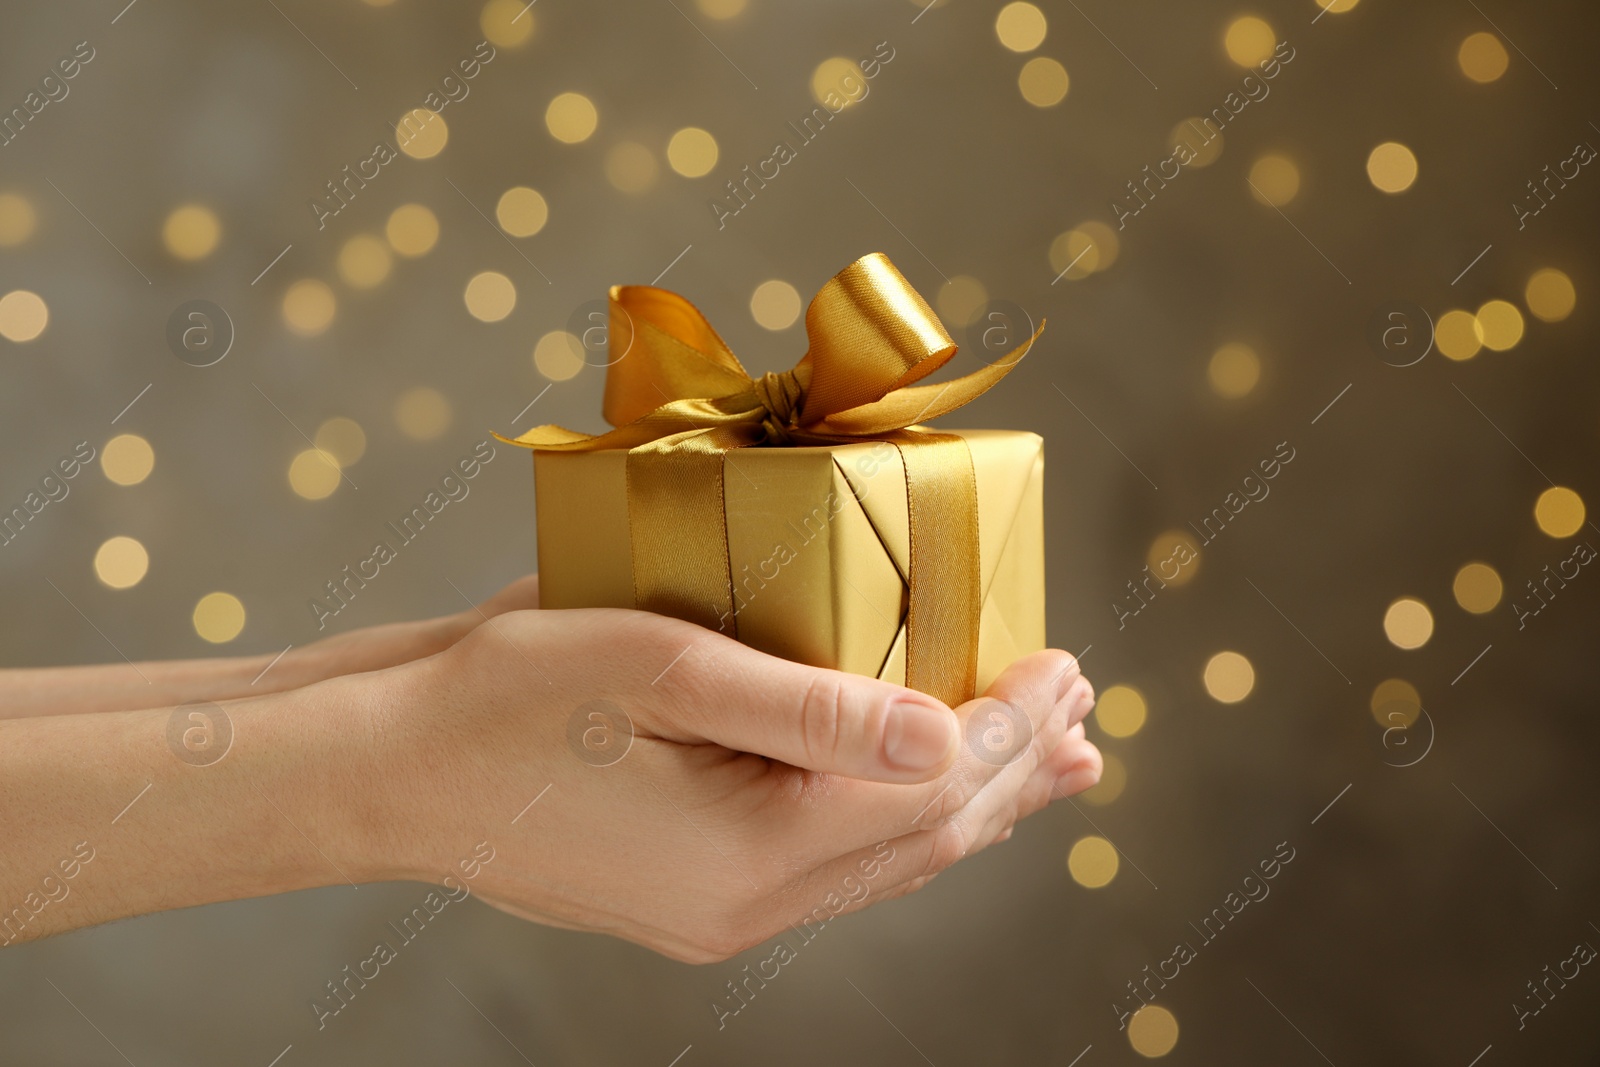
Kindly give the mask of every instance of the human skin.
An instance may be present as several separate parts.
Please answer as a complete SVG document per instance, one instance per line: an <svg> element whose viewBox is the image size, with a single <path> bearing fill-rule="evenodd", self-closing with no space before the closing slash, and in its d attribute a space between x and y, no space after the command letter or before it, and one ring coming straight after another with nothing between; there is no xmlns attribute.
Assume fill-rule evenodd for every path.
<svg viewBox="0 0 1600 1067"><path fill-rule="evenodd" d="M0 874L0 942L23 940L147 912L322 886L404 879L441 884L482 841L494 849L469 888L502 911L550 925L609 933L692 963L723 959L802 920L885 841L894 851L857 907L915 890L953 862L1008 835L1015 820L1098 781L1101 759L1081 727L1094 698L1071 655L1049 650L1019 660L979 699L953 710L899 685L780 661L688 623L638 612L516 610L490 615L446 648L422 658L276 693L217 701L233 732L226 756L202 766L169 737L169 721L190 711L169 707L0 721L0 824L8 828ZM633 736L620 760L597 767L568 738L579 707L601 698L626 712ZM997 699L1025 716L1032 739L1006 763L969 746L963 724L974 714L986 725ZM62 864L82 841L94 852L67 880Z"/></svg>

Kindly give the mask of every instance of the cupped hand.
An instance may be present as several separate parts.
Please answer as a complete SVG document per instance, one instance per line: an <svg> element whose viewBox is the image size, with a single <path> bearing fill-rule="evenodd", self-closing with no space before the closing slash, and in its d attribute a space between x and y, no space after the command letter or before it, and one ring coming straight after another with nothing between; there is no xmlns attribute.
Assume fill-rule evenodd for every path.
<svg viewBox="0 0 1600 1067"><path fill-rule="evenodd" d="M887 682L785 662L684 622L629 610L514 611L491 618L440 654L374 678L382 687L372 720L383 812L379 848L405 876L437 882L484 841L495 858L474 868L471 890L506 912L555 926L610 933L689 962L721 960L798 923L825 918L915 890L959 859L1009 835L1016 820L1098 781L1101 757L1082 731L1094 694L1070 654L1046 650L1016 662L979 698L952 710L931 697Z"/></svg>

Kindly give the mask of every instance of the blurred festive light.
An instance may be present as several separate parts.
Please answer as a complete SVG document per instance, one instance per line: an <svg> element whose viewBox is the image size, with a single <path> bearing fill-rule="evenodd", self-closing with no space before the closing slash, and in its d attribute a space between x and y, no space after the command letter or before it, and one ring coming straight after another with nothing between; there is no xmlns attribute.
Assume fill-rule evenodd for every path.
<svg viewBox="0 0 1600 1067"><path fill-rule="evenodd" d="M1102 753L1103 767L1101 778L1097 784L1080 794L1081 798L1098 806L1105 806L1117 800L1125 789L1127 778L1127 770L1122 760L1113 754Z"/></svg>
<svg viewBox="0 0 1600 1067"><path fill-rule="evenodd" d="M1018 78L1019 88L1024 99L1033 106L1044 108L1056 105L1068 94L1070 81L1067 71L1059 62L1051 58L1041 56L1029 60L1023 67Z"/></svg>
<svg viewBox="0 0 1600 1067"><path fill-rule="evenodd" d="M1208 130L1202 117L1192 117L1175 125L1169 133L1166 142L1169 155L1181 144L1185 145L1192 154L1185 166L1197 168L1206 167L1220 157L1224 144L1224 138L1221 130L1214 127Z"/></svg>
<svg viewBox="0 0 1600 1067"><path fill-rule="evenodd" d="M1388 679L1378 684L1373 691L1369 705L1372 715L1379 725L1385 728L1408 727L1414 723L1421 712L1422 706L1419 693L1411 683L1402 679Z"/></svg>
<svg viewBox="0 0 1600 1067"><path fill-rule="evenodd" d="M1553 538L1566 538L1577 532L1583 526L1586 516L1586 507L1581 497L1573 490L1563 487L1551 487L1539 495L1535 507L1535 519L1541 531Z"/></svg>
<svg viewBox="0 0 1600 1067"><path fill-rule="evenodd" d="M37 218L31 203L21 195L7 193L0 195L0 247L12 247L22 244L33 234L37 224Z"/></svg>
<svg viewBox="0 0 1600 1067"><path fill-rule="evenodd" d="M215 249L220 240L221 232L220 222L214 212L201 204L187 204L174 209L165 220L162 233L163 241L169 253L182 260L195 261L205 258Z"/></svg>
<svg viewBox="0 0 1600 1067"><path fill-rule="evenodd" d="M1255 387L1259 381L1261 369L1259 358L1251 347L1238 343L1229 343L1221 346L1214 353L1208 366L1208 379L1213 390L1218 396L1229 399L1235 399L1248 395Z"/></svg>
<svg viewBox="0 0 1600 1067"><path fill-rule="evenodd" d="M579 143L586 140L595 132L598 122L598 114L594 104L587 96L576 92L565 92L556 96L547 107L545 121L550 134L559 141L570 144Z"/></svg>
<svg viewBox="0 0 1600 1067"><path fill-rule="evenodd" d="M1503 75L1509 65L1509 55L1497 36L1488 32L1476 32L1464 39L1458 51L1458 63L1463 73L1472 80L1479 83L1493 82Z"/></svg>
<svg viewBox="0 0 1600 1067"><path fill-rule="evenodd" d="M525 44L533 35L535 28L533 5L522 0L489 0L482 9L479 20L481 30L489 42L498 47L517 48Z"/></svg>
<svg viewBox="0 0 1600 1067"><path fill-rule="evenodd" d="M321 424L314 435L315 447L331 455L341 468L347 468L361 459L366 449L366 435L359 423L350 418L341 416L328 419Z"/></svg>
<svg viewBox="0 0 1600 1067"><path fill-rule="evenodd" d="M742 13L746 9L747 0L697 0L697 5L702 14L714 19L723 20L733 18Z"/></svg>
<svg viewBox="0 0 1600 1067"><path fill-rule="evenodd" d="M333 292L324 282L314 279L303 279L293 283L285 293L282 304L282 313L286 323L293 332L306 337L316 336L326 330L333 320L336 312L336 302Z"/></svg>
<svg viewBox="0 0 1600 1067"><path fill-rule="evenodd" d="M243 604L237 597L225 592L213 592L205 595L197 603L192 616L192 622L198 636L208 642L216 644L226 643L236 638L245 626L246 614Z"/></svg>
<svg viewBox="0 0 1600 1067"><path fill-rule="evenodd" d="M1127 1026L1128 1040L1134 1051L1147 1058L1158 1058L1170 1052L1177 1043L1179 1031L1178 1023L1172 1012L1162 1006L1151 1003L1143 1006L1129 1019Z"/></svg>
<svg viewBox="0 0 1600 1067"><path fill-rule="evenodd" d="M385 241L371 235L361 234L348 239L340 250L337 265L341 278L350 286L360 289L370 289L379 285L390 275L393 260L389 246Z"/></svg>
<svg viewBox="0 0 1600 1067"><path fill-rule="evenodd" d="M1049 248L1049 261L1057 276L1075 280L1108 269L1116 260L1120 247L1119 239L1110 227L1098 221L1086 221L1075 228L1058 235Z"/></svg>
<svg viewBox="0 0 1600 1067"><path fill-rule="evenodd" d="M566 381L577 375L585 366L582 343L578 337L564 330L548 332L540 338L535 347L533 355L534 364L539 373L551 381Z"/></svg>
<svg viewBox="0 0 1600 1067"><path fill-rule="evenodd" d="M153 448L145 438L135 434L121 434L110 439L101 451L101 461L102 471L109 480L118 485L130 486L142 483L152 472L155 460Z"/></svg>
<svg viewBox="0 0 1600 1067"><path fill-rule="evenodd" d="M1236 19L1227 28L1224 41L1226 51L1230 59L1241 67L1253 67L1271 56L1277 44L1277 35L1270 25L1263 20L1253 16L1245 16Z"/></svg>
<svg viewBox="0 0 1600 1067"><path fill-rule="evenodd" d="M0 335L13 342L22 343L35 339L46 329L49 317L48 307L43 299L36 293L26 290L15 290L0 298Z"/></svg>
<svg viewBox="0 0 1600 1067"><path fill-rule="evenodd" d="M1195 578L1200 568L1200 551L1195 539L1186 531L1170 529L1156 535L1147 553L1147 564L1150 572L1165 586L1183 586Z"/></svg>
<svg viewBox="0 0 1600 1067"><path fill-rule="evenodd" d="M1316 5L1326 13L1343 13L1353 9L1360 0L1312 0Z"/></svg>
<svg viewBox="0 0 1600 1067"><path fill-rule="evenodd" d="M1229 704L1240 702L1250 695L1255 683L1255 673L1252 665L1246 657L1234 651L1222 651L1212 656L1206 663L1203 674L1204 685L1209 695L1219 702Z"/></svg>
<svg viewBox="0 0 1600 1067"><path fill-rule="evenodd" d="M947 280L940 288L935 300L937 312L947 327L963 328L972 324L988 302L988 294L986 288L980 280L971 276L958 275Z"/></svg>
<svg viewBox="0 0 1600 1067"><path fill-rule="evenodd" d="M1477 332L1479 339L1485 347L1495 351L1506 351L1512 348L1521 340L1524 330L1524 322L1519 310L1507 300L1489 300L1478 309L1475 318Z"/></svg>
<svg viewBox="0 0 1600 1067"><path fill-rule="evenodd" d="M446 397L437 390L429 387L419 386L406 391L397 399L394 410L394 417L398 426L407 437L420 441L432 440L441 436L449 427L453 420L452 406Z"/></svg>
<svg viewBox="0 0 1600 1067"><path fill-rule="evenodd" d="M96 575L102 583L113 589L126 589L138 584L146 575L149 562L148 554L142 543L132 537L116 536L105 541L96 552L93 564Z"/></svg>
<svg viewBox="0 0 1600 1067"><path fill-rule="evenodd" d="M514 237L527 237L537 234L546 224L549 214L547 202L539 192L527 186L516 186L507 190L499 198L496 209L496 217L499 224L506 233Z"/></svg>
<svg viewBox="0 0 1600 1067"><path fill-rule="evenodd" d="M1251 168L1248 180L1252 194L1260 202L1277 208L1294 200L1300 186L1299 171L1292 161L1281 155L1265 155L1256 160Z"/></svg>
<svg viewBox="0 0 1600 1067"><path fill-rule="evenodd" d="M1482 346L1475 316L1470 312L1462 310L1450 310L1440 317L1434 328L1435 343L1443 355L1455 361L1465 361L1476 355Z"/></svg>
<svg viewBox="0 0 1600 1067"><path fill-rule="evenodd" d="M1486 563L1470 562L1459 569L1453 582L1453 593L1457 602L1464 610L1476 614L1485 614L1495 608L1502 598L1503 588L1502 580L1495 569Z"/></svg>
<svg viewBox="0 0 1600 1067"><path fill-rule="evenodd" d="M1120 241L1113 229L1105 223L1097 220L1089 220L1080 224L1075 230L1087 237L1094 244L1095 250L1093 255L1097 261L1094 270L1098 272L1104 272L1114 264L1120 252Z"/></svg>
<svg viewBox="0 0 1600 1067"><path fill-rule="evenodd" d="M296 495L308 500L321 500L332 494L337 488L341 480L340 465L333 455L319 448L310 448L297 453L289 467L287 476L291 488Z"/></svg>
<svg viewBox="0 0 1600 1067"><path fill-rule="evenodd" d="M655 185L658 176L659 168L654 155L646 146L635 142L623 141L612 147L606 155L605 170L608 181L618 190L627 193L643 193Z"/></svg>
<svg viewBox="0 0 1600 1067"><path fill-rule="evenodd" d="M1384 616L1383 627L1388 640L1397 647L1406 650L1412 650L1422 647L1430 640L1434 629L1434 620L1431 612L1424 602L1414 597L1401 597L1391 603Z"/></svg>
<svg viewBox="0 0 1600 1067"><path fill-rule="evenodd" d="M853 106L865 97L867 81L860 65L854 61L843 57L831 57L821 62L814 70L810 80L810 90L816 102L832 110L836 107L841 110Z"/></svg>
<svg viewBox="0 0 1600 1067"><path fill-rule="evenodd" d="M1146 721L1147 711L1146 703L1141 693L1135 688L1125 685L1113 685L1098 696L1093 712L1096 724L1108 735L1117 738L1126 738L1138 733Z"/></svg>
<svg viewBox="0 0 1600 1067"><path fill-rule="evenodd" d="M448 127L442 116L428 109L416 108L401 117L395 128L397 143L401 151L415 159L426 159L434 157L443 150L448 140Z"/></svg>
<svg viewBox="0 0 1600 1067"><path fill-rule="evenodd" d="M1046 17L1038 7L1023 0L1005 4L995 20L995 31L1003 46L1015 52L1027 52L1038 48L1045 38L1047 30Z"/></svg>
<svg viewBox="0 0 1600 1067"><path fill-rule="evenodd" d="M1067 863L1072 878L1085 888L1100 888L1110 883L1116 876L1119 866L1119 855L1109 841L1102 837L1090 835L1078 840L1069 852Z"/></svg>
<svg viewBox="0 0 1600 1067"><path fill-rule="evenodd" d="M750 300L751 313L758 324L769 330L776 331L786 329L797 320L801 312L801 298L795 287L782 280L769 280L758 285Z"/></svg>
<svg viewBox="0 0 1600 1067"><path fill-rule="evenodd" d="M669 141L666 154L669 164L675 172L685 177L696 178L709 173L715 166L718 159L718 145L713 136L705 130L697 127L686 127L675 132Z"/></svg>
<svg viewBox="0 0 1600 1067"><path fill-rule="evenodd" d="M386 227L386 236L391 246L398 254L411 258L419 257L430 251L436 243L440 232L438 220L432 211L424 205L412 203L397 207L389 217Z"/></svg>
<svg viewBox="0 0 1600 1067"><path fill-rule="evenodd" d="M1530 313L1545 322L1556 322L1568 318L1575 306L1575 289L1569 277L1561 271L1553 268L1538 270L1529 280L1524 293Z"/></svg>
<svg viewBox="0 0 1600 1067"><path fill-rule="evenodd" d="M484 322L497 322L507 317L515 307L517 296L515 286L507 276L495 271L483 271L473 276L465 288L463 296L467 309L472 316Z"/></svg>
<svg viewBox="0 0 1600 1067"><path fill-rule="evenodd" d="M1397 142L1384 142L1373 148L1369 155L1366 166L1369 179L1376 188L1390 194L1400 193L1410 188L1417 178L1418 168L1416 157L1408 147Z"/></svg>

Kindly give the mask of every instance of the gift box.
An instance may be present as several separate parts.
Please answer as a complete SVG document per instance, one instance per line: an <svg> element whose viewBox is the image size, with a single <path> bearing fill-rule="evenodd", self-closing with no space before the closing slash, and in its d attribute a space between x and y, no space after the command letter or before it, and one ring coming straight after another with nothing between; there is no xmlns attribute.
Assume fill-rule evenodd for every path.
<svg viewBox="0 0 1600 1067"><path fill-rule="evenodd" d="M875 254L853 263L823 287L806 312L809 351L793 371L752 379L698 311L676 294L646 286L612 289L605 415L616 430L593 436L544 425L507 442L534 449L540 596L542 608L635 607L685 618L775 656L911 685L952 704L971 698L1017 657L1044 647L1042 441L1036 434L993 430L935 431L922 424L965 403L1005 377L1038 335L981 371L940 384L914 384L952 358L956 347L926 303L883 255Z"/></svg>

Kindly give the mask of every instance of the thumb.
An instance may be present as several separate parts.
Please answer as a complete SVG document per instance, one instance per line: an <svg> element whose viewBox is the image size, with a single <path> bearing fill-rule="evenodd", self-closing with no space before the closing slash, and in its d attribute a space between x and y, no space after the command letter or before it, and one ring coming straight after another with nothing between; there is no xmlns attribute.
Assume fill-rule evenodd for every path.
<svg viewBox="0 0 1600 1067"><path fill-rule="evenodd" d="M661 683L678 697L669 726L735 750L755 753L810 770L888 783L910 783L930 780L949 767L957 751L959 736L957 717L949 707L931 696L885 681L798 664L770 656L730 640L700 641L678 672Z"/></svg>

